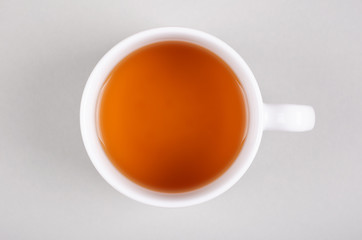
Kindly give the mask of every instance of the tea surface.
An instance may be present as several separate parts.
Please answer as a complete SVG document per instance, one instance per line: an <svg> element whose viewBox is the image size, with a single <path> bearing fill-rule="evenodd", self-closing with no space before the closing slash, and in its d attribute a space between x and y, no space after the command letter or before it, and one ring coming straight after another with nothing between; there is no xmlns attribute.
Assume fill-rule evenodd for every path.
<svg viewBox="0 0 362 240"><path fill-rule="evenodd" d="M206 185L222 175L231 165L241 150L247 131L247 123L248 119L246 98L236 76L228 65L216 55L208 50L192 43L177 41L166 41L145 46L135 51L122 60L111 72L104 85L98 99L98 133L104 150L114 166L123 174L134 182L144 187L155 191L172 193L190 191Z"/></svg>

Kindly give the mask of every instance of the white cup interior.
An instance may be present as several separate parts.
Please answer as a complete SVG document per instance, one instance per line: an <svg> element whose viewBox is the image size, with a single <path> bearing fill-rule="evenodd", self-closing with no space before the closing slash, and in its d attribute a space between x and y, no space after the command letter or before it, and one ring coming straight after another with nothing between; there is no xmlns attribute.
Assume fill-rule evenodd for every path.
<svg viewBox="0 0 362 240"><path fill-rule="evenodd" d="M170 27L153 29L138 33L122 41L115 46L107 53L103 57L98 63L92 72L88 80L83 93L80 112L80 123L82 136L85 147L90 158L95 167L105 180L117 190L127 196L140 202L151 205L165 207L181 207L188 206L204 202L213 198L219 195L227 190L238 181L248 168L253 160L259 146L263 130L263 106L260 91L256 81L250 69L244 61L232 48L222 41L215 37L206 33L191 29ZM182 193L162 193L149 190L138 185L131 181L120 173L111 163L104 152L97 135L96 116L96 109L98 96L105 80L113 68L126 56L130 53L139 48L152 43L171 40L187 41L201 46L208 49L216 54L220 57L231 67L238 78L246 94L249 112L249 118L248 133L240 154L229 169L221 176L217 179L209 184L199 189L193 191Z"/></svg>

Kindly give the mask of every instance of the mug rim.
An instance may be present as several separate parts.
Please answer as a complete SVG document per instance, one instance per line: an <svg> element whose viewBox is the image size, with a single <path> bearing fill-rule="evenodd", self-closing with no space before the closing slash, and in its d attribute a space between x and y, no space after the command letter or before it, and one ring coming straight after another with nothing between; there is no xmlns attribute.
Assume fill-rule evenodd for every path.
<svg viewBox="0 0 362 240"><path fill-rule="evenodd" d="M83 92L80 109L80 126L83 142L89 157L97 170L106 181L117 190L123 194L137 201L154 206L165 207L183 207L198 204L214 198L231 188L243 175L247 171L253 160L259 147L263 130L263 103L259 87L253 74L249 67L239 54L227 44L221 40L207 33L201 31L188 28L174 27L164 27L151 29L137 33L121 41L112 48L99 60L88 79ZM138 185L127 178L115 168L104 152L97 134L96 116L98 96L104 82L114 67L126 56L137 49L156 42L167 41L173 40L190 42L201 46L213 52L226 62L235 73L245 93L248 107L249 121L247 134L242 149L233 163L222 175L212 182L198 189L192 191L180 193L165 193L153 191Z"/></svg>

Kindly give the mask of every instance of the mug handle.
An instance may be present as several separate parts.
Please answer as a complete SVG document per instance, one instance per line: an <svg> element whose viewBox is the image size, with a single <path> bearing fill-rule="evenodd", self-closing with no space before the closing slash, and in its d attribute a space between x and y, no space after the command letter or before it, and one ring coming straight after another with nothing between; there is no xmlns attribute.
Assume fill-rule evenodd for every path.
<svg viewBox="0 0 362 240"><path fill-rule="evenodd" d="M281 131L300 132L312 130L315 124L315 112L313 107L305 105L283 104L264 104L264 130L276 130Z"/></svg>

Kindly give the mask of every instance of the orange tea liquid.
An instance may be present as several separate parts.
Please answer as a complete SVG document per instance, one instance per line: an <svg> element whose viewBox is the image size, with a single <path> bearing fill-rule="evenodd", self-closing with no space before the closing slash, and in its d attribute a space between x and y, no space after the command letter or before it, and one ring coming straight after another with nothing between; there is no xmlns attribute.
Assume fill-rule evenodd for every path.
<svg viewBox="0 0 362 240"><path fill-rule="evenodd" d="M99 96L98 105L98 132L103 148L113 165L124 175L134 182L144 187L155 191L173 193L194 190L211 182L224 173L232 164L241 150L247 131L248 116L246 99L242 88L236 76L229 66L215 54L206 49L194 44L178 41L166 41L145 46L133 52L116 65L108 77Z"/></svg>

